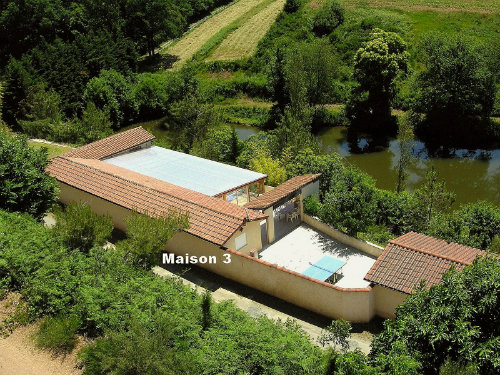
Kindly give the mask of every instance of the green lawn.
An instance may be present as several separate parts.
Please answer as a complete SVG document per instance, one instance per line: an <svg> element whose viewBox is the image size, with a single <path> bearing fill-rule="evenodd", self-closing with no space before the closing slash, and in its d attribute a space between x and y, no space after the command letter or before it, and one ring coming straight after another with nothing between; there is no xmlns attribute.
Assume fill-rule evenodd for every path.
<svg viewBox="0 0 500 375"><path fill-rule="evenodd" d="M48 152L49 158L52 157L59 155L72 149L72 147L68 146L56 145L52 144L48 144L41 142L32 141L28 141L28 142L32 148L38 149L43 148L47 148Z"/></svg>
<svg viewBox="0 0 500 375"><path fill-rule="evenodd" d="M449 10L462 10L472 12L500 12L500 2L497 0L368 0L344 0L343 2L347 5L354 6L352 5L358 6L397 7L411 7L416 9L429 8L440 8L444 11Z"/></svg>

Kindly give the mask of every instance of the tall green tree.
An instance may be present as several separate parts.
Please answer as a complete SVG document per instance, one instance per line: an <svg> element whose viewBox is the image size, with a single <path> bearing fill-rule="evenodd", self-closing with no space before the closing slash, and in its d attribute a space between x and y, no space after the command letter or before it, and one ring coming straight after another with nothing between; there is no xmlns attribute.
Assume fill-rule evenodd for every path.
<svg viewBox="0 0 500 375"><path fill-rule="evenodd" d="M358 84L353 90L346 109L349 117L353 120L363 120L368 121L374 126L386 124L391 119L391 104L395 94L395 78L406 71L409 55L406 49L406 44L398 34L384 31L380 29L375 29L370 36L369 40L357 52L354 59L354 67L353 78Z"/></svg>
<svg viewBox="0 0 500 375"><path fill-rule="evenodd" d="M398 136L399 157L396 168L397 174L397 182L396 191L399 193L405 189L408 176L408 169L411 165L413 160L413 127L409 115L405 115L399 119Z"/></svg>
<svg viewBox="0 0 500 375"><path fill-rule="evenodd" d="M425 69L417 75L414 88L417 94L413 106L413 111L425 114L425 120L420 126L420 130L428 132L440 138L461 134L461 127L469 127L480 119L486 119L491 115L496 93L493 76L489 71L480 45L462 36L454 37L440 35L426 39L421 48Z"/></svg>
<svg viewBox="0 0 500 375"><path fill-rule="evenodd" d="M127 26L134 40L141 45L143 50L147 52L149 56L153 56L157 47L163 42L179 36L185 28L191 9L185 0L178 1L168 0L129 0L127 4L129 17Z"/></svg>
<svg viewBox="0 0 500 375"><path fill-rule="evenodd" d="M451 207L455 200L455 194L447 190L445 181L444 181L439 178L439 174L434 167L431 167L426 174L423 184L419 187L415 193L416 197L419 202L423 214L423 218L428 226L436 213L440 213L447 212Z"/></svg>

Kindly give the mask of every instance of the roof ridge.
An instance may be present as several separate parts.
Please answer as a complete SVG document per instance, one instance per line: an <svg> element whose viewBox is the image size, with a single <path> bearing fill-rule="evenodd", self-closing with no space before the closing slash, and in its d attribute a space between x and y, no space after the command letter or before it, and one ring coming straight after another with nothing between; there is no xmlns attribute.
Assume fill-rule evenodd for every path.
<svg viewBox="0 0 500 375"><path fill-rule="evenodd" d="M463 260L461 260L448 256L436 253L428 250L420 249L410 245L400 243L395 240L392 240L388 243L398 246L402 247L421 253L439 258L450 261L455 263L459 263L463 265L468 265L472 264L472 262L468 262ZM465 247L476 250L480 254L481 250L463 245L457 244L457 245ZM447 244L451 244L450 243L444 240L436 239L437 240L446 242ZM409 232L408 234L411 233L415 233L413 232Z"/></svg>
<svg viewBox="0 0 500 375"><path fill-rule="evenodd" d="M137 186L140 186L162 194L166 194L187 203L194 204L214 212L228 216L235 219L246 221L247 214L243 219L230 213L224 212L208 206L204 204L187 199L183 197L175 196L170 193L163 191L153 187L138 183L137 181L131 180L122 176L100 169L94 167L74 159L80 159L63 156L58 156L58 157L83 166L92 169L97 170L105 174L109 175L114 176ZM159 180L153 177L147 176L148 178L159 181L163 183L169 184L177 188L186 190L190 192L198 195L202 195L206 198L211 199L217 199L180 186ZM81 159L84 160L91 160L103 163L105 163L104 161L97 159ZM126 170L130 173L141 175L143 175L139 173L134 171ZM121 167L113 165L112 167L126 169Z"/></svg>
<svg viewBox="0 0 500 375"><path fill-rule="evenodd" d="M142 145L157 138L141 126L137 126L137 127L112 134L110 136L96 140L92 142L70 150L60 155L61 156L65 156L74 157L71 155L80 155L83 153L91 151L103 144L107 144L114 141L119 140L131 134L137 135L148 136L142 142L136 143L127 148L120 150L101 156L96 157L80 156L74 156L86 159L93 159L100 160L114 155L130 148Z"/></svg>

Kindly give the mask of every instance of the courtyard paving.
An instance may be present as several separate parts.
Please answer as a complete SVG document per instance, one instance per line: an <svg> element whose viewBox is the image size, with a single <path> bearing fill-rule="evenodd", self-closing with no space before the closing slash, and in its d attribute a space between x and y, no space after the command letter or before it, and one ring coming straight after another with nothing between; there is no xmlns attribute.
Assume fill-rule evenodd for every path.
<svg viewBox="0 0 500 375"><path fill-rule="evenodd" d="M326 255L346 262L342 270L342 277L334 284L340 287L347 288L364 288L371 284L363 279L366 274L375 262L375 258L361 251L346 245L316 230L305 224L302 224L275 242L265 247L260 253L261 259L270 263L279 265L288 269L302 274L311 265Z"/></svg>

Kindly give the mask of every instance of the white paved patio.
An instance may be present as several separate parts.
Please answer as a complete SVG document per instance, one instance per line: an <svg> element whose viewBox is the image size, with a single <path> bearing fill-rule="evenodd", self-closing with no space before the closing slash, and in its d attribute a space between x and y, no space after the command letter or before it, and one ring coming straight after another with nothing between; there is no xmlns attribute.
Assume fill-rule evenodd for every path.
<svg viewBox="0 0 500 375"><path fill-rule="evenodd" d="M376 259L365 253L341 243L326 235L312 228L305 224L301 225L289 233L279 240L266 247L260 254L261 259L270 263L279 265L295 272L302 273L314 263L326 255L342 260L346 262L342 270L343 275L335 285L345 288L363 288L369 285L363 278L374 263Z"/></svg>

